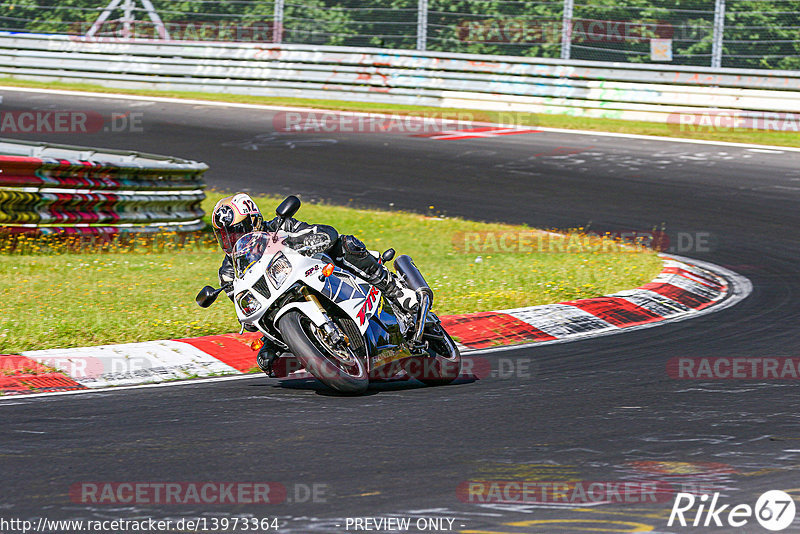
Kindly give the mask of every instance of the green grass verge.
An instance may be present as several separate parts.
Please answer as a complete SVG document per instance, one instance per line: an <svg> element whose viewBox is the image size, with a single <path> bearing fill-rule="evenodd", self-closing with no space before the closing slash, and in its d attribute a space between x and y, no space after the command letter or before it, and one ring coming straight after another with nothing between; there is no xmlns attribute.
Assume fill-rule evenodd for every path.
<svg viewBox="0 0 800 534"><path fill-rule="evenodd" d="M216 272L222 257L217 248L151 250L139 247L125 253L0 253L0 303L0 354L26 350L154 340L215 334L239 329L231 303L224 298L208 309L200 309L194 302L194 294L205 284L217 285ZM436 292L435 310L443 315L523 306L598 296L638 286L652 279L661 270L661 261L654 253L596 252L564 253L532 252L533 248L523 248L527 252L481 254L465 253L453 243L465 232L534 232L526 227L473 222L455 218L428 217L416 214L361 209L305 203L298 214L300 219L334 225L340 232L359 235L371 249L382 250L390 246L413 257ZM274 196L256 199L264 213L272 213L280 199ZM222 193L211 193L203 208L209 213Z"/></svg>
<svg viewBox="0 0 800 534"><path fill-rule="evenodd" d="M139 95L253 104L310 107L321 109L405 114L416 113L447 114L453 118L467 114L476 121L501 122L508 121L508 114L486 111L375 103L293 98L266 97L198 92L120 89L85 83L45 82L23 80L9 77L0 77L0 86L9 86ZM595 118L577 116L524 113L515 113L514 117L520 125L644 135L675 137L691 139L796 147L800 147L800 136L795 132L756 131L743 129L727 131L723 129L716 131L704 131L700 129L682 131L675 126L650 122Z"/></svg>

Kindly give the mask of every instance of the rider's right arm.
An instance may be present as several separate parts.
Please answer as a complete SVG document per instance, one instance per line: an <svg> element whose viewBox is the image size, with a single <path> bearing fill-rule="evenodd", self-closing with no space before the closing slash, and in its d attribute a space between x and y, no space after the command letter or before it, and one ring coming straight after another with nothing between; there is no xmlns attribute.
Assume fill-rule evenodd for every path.
<svg viewBox="0 0 800 534"><path fill-rule="evenodd" d="M228 297L233 301L233 281L235 277L235 273L233 264L229 256L225 255L218 273L221 288L223 289Z"/></svg>

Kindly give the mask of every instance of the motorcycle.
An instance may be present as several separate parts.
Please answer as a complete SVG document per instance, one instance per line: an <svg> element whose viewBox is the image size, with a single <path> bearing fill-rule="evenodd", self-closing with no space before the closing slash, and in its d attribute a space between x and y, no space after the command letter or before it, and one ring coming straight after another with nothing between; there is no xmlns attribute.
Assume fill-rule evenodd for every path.
<svg viewBox="0 0 800 534"><path fill-rule="evenodd" d="M244 330L257 331L283 351L290 351L301 367L330 388L343 393L359 394L367 390L370 379L398 376L403 372L427 385L445 385L456 379L461 372L461 355L455 343L431 310L434 294L411 258L403 254L394 260L398 281L414 293L416 299L415 314L394 306L378 289L355 274L336 266L330 257L323 253L308 254L315 243L293 248L285 244L290 235L283 230L284 222L297 212L301 204L297 197L289 196L275 209L279 220L277 232L253 232L240 238L233 248L232 259L235 267L234 302L237 316ZM202 308L210 306L223 289L206 286L197 294L196 301ZM382 254L372 253L384 265L394 259L395 250L389 249Z"/></svg>

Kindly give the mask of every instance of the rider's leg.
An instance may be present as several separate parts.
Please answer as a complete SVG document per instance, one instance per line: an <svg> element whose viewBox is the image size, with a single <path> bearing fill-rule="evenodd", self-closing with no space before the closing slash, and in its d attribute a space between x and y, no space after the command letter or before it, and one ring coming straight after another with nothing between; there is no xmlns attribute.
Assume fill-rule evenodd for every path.
<svg viewBox="0 0 800 534"><path fill-rule="evenodd" d="M416 304L416 298L412 290L402 287L391 272L378 262L376 258L369 253L362 241L351 235L341 235L331 249L335 261L344 267L355 272L377 288L391 301L406 312L412 313Z"/></svg>

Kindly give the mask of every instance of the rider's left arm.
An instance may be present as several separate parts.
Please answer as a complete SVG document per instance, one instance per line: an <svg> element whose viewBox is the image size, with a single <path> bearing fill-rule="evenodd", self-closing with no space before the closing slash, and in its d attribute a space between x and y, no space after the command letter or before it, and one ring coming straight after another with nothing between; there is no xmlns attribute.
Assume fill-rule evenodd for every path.
<svg viewBox="0 0 800 534"><path fill-rule="evenodd" d="M332 226L317 224L313 225L294 219L290 219L290 223L286 225L289 235L287 239L286 244L299 252L310 255L320 252L325 252L329 250L339 237L338 233Z"/></svg>

